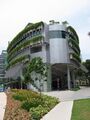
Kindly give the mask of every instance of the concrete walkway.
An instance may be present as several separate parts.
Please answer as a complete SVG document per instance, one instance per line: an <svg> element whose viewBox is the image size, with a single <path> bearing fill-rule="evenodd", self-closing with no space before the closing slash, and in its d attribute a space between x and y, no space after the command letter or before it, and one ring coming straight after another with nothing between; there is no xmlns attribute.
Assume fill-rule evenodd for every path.
<svg viewBox="0 0 90 120"><path fill-rule="evenodd" d="M80 99L89 98L90 98L90 87L82 87L80 90L76 91L72 91L68 90L64 91L59 91L45 92L44 94L58 98L59 98L60 101L71 101Z"/></svg>
<svg viewBox="0 0 90 120"><path fill-rule="evenodd" d="M48 92L44 93L44 94L58 98L60 99L58 100L62 101L53 109L40 120L70 120L71 118L73 104L73 100L81 99L90 98L90 87L84 87L79 90L77 91L69 91L71 90L63 91L56 91Z"/></svg>
<svg viewBox="0 0 90 120"><path fill-rule="evenodd" d="M70 120L71 118L72 109L73 105L73 101L68 101L66 102L62 102L60 103L53 109L40 120Z"/></svg>
<svg viewBox="0 0 90 120"><path fill-rule="evenodd" d="M7 97L5 93L4 92L0 92L0 120L3 120L5 111L7 101Z"/></svg>

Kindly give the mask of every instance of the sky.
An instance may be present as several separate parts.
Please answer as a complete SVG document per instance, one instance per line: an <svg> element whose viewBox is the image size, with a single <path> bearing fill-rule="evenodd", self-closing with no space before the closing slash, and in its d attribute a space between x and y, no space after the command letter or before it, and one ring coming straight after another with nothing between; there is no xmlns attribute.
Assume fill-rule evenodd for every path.
<svg viewBox="0 0 90 120"><path fill-rule="evenodd" d="M74 27L79 37L80 42L81 56L82 60L85 61L86 59L90 59L90 36L88 36L88 32L90 31L90 0L0 0L0 54L2 50L7 49L8 43L8 41L10 41L26 26L29 22L33 23L41 21L43 21L47 23L51 20L59 21L61 24L63 21L67 21L69 24L70 25Z"/></svg>

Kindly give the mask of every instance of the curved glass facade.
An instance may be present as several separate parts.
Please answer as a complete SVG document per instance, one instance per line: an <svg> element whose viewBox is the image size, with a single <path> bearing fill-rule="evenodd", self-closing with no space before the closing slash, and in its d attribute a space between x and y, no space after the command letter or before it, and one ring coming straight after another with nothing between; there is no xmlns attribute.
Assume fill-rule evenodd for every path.
<svg viewBox="0 0 90 120"><path fill-rule="evenodd" d="M66 33L67 35L66 31L54 30L50 31L49 32L49 38L66 38Z"/></svg>

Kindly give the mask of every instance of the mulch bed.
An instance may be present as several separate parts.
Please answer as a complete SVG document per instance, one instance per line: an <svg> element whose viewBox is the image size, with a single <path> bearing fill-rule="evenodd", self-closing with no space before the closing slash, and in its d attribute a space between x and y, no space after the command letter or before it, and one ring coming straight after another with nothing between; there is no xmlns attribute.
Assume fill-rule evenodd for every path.
<svg viewBox="0 0 90 120"><path fill-rule="evenodd" d="M30 113L24 110L20 107L21 105L20 101L14 100L12 96L13 95L10 91L9 93L6 93L7 97L7 103L5 113L4 120L30 120Z"/></svg>

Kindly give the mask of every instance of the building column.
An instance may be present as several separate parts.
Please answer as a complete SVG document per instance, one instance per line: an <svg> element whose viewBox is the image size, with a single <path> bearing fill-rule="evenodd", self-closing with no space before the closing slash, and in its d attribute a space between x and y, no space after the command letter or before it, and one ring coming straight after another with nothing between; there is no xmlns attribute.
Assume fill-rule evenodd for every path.
<svg viewBox="0 0 90 120"><path fill-rule="evenodd" d="M52 69L50 64L48 65L47 76L47 91L51 91L52 87L51 89L52 79Z"/></svg>
<svg viewBox="0 0 90 120"><path fill-rule="evenodd" d="M69 90L71 88L70 83L71 82L70 77L70 69L68 65L67 67L67 76L68 88Z"/></svg>
<svg viewBox="0 0 90 120"><path fill-rule="evenodd" d="M75 74L73 70L72 73L72 74L73 86L75 89Z"/></svg>

